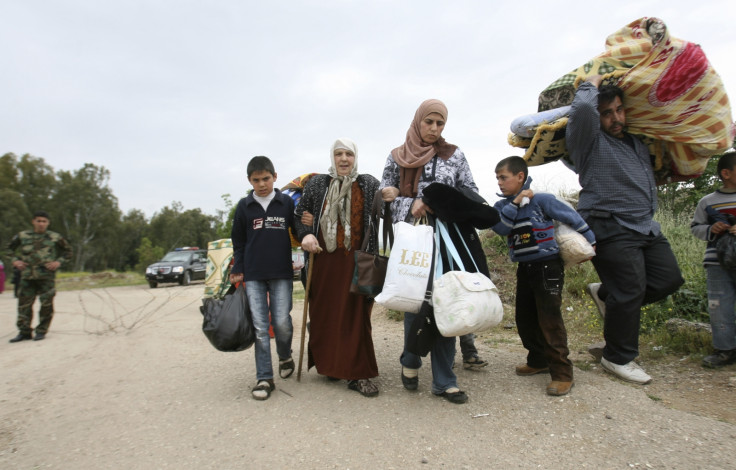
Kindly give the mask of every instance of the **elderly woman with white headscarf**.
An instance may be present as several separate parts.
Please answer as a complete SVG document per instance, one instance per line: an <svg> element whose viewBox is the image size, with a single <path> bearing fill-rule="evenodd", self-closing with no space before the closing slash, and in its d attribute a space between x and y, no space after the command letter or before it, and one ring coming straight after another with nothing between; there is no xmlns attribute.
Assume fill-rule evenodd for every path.
<svg viewBox="0 0 736 470"><path fill-rule="evenodd" d="M373 176L357 173L357 145L349 139L342 138L335 141L330 152L331 164L328 174L315 175L306 184L296 212L308 216L297 222L297 235L305 252L320 253L315 256L309 295L310 321L308 352L308 368L315 366L318 372L332 380L346 379L349 387L365 396L376 396L379 391L375 383L370 380L378 375L378 371L372 338L371 315L373 300L360 295L352 294L349 290L355 267L355 250L360 249L369 220L372 205L379 183ZM369 241L369 251L378 245L375 232ZM312 223L304 223L311 219Z"/></svg>

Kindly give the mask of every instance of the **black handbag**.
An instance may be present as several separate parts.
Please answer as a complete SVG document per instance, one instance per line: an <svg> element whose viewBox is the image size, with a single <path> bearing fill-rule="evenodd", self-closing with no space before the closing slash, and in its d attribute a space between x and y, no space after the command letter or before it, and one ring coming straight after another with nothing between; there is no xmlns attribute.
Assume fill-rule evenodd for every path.
<svg viewBox="0 0 736 470"><path fill-rule="evenodd" d="M212 345L219 351L230 352L242 351L252 346L255 341L255 331L244 285L240 283L237 288L231 288L223 298L203 298L203 304L200 308L203 318L202 330Z"/></svg>
<svg viewBox="0 0 736 470"><path fill-rule="evenodd" d="M419 310L410 326L409 331L406 337L406 347L407 351L424 357L431 351L435 342L441 335L435 323L434 310L430 302L432 294L435 265L435 255L437 248L436 243L433 250L431 267L425 297Z"/></svg>
<svg viewBox="0 0 736 470"><path fill-rule="evenodd" d="M373 298L381 292L385 281L388 258L386 254L388 248L387 241L392 246L394 241L393 227L388 203L386 203L383 213L383 256L379 252L378 246L372 253L367 250L370 238L377 230L382 201L381 190L378 190L374 196L369 223L365 230L361 250L355 250L355 267L350 289L351 293Z"/></svg>

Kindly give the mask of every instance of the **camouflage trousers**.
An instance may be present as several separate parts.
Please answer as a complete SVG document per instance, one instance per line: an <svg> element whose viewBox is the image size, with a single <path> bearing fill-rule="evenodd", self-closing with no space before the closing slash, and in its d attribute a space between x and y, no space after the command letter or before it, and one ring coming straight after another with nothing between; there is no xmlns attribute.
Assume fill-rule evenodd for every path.
<svg viewBox="0 0 736 470"><path fill-rule="evenodd" d="M41 304L39 314L39 322L36 328L36 334L41 333L45 334L48 330L53 316L53 299L55 295L55 279L21 279L19 288L18 299L18 311L17 326L20 333L26 335L30 335L32 331L31 323L33 314L32 308L37 296Z"/></svg>

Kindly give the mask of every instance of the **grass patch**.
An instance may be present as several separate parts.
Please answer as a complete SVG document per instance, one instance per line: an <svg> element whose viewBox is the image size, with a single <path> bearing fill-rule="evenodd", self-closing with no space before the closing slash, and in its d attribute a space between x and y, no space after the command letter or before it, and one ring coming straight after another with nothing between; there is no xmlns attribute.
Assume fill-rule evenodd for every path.
<svg viewBox="0 0 736 470"><path fill-rule="evenodd" d="M305 289L301 281L296 281L294 282L293 291L293 300L304 300L305 296Z"/></svg>
<svg viewBox="0 0 736 470"><path fill-rule="evenodd" d="M386 313L386 317L397 322L403 322L404 318L404 313L399 311L389 309Z"/></svg>
<svg viewBox="0 0 736 470"><path fill-rule="evenodd" d="M664 327L660 327L644 335L640 339L640 353L642 357L649 359L655 359L660 358L666 355L693 356L695 358L700 358L710 353L712 349L712 337L709 332L701 331L694 331L683 329L673 333L669 331Z"/></svg>
<svg viewBox="0 0 736 470"><path fill-rule="evenodd" d="M104 271L95 273L83 272L59 272L56 277L56 291L63 291L78 290L111 287L115 287L147 284L144 274L136 272L124 272Z"/></svg>

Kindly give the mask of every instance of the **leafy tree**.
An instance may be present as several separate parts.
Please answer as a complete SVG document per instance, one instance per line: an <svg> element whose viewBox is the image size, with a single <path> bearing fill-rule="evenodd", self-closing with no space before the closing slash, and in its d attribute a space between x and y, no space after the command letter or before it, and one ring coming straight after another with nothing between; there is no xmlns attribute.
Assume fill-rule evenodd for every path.
<svg viewBox="0 0 736 470"><path fill-rule="evenodd" d="M73 270L79 271L84 269L87 262L97 255L92 264L94 269L104 269L107 265L107 260L100 258L105 252L105 245L115 232L120 216L116 198L108 186L109 170L87 162L81 169L71 172L62 170L58 172L58 188L54 196L56 218L64 229L74 251Z"/></svg>
<svg viewBox="0 0 736 470"><path fill-rule="evenodd" d="M57 182L53 168L45 162L43 158L34 157L29 154L24 154L17 162L16 166L18 172L17 185L16 189L21 193L27 208L32 213L38 210L45 210L53 213L52 198Z"/></svg>
<svg viewBox="0 0 736 470"><path fill-rule="evenodd" d="M18 190L18 178L19 172L17 166L17 157L12 153L5 153L0 159L0 188L7 189Z"/></svg>
<svg viewBox="0 0 736 470"><path fill-rule="evenodd" d="M216 217L203 214L199 208L184 211L181 202L174 201L170 207L166 206L152 217L148 236L154 245L163 247L166 251L182 246L197 246L203 248L207 247L208 242L217 239L216 225L218 221Z"/></svg>
<svg viewBox="0 0 736 470"><path fill-rule="evenodd" d="M31 216L26 207L19 193L11 189L2 188L0 191L0 201L3 201L0 205L0 253L2 253L9 242L15 234L23 230L31 228L30 222ZM10 260L4 259L3 262L7 264Z"/></svg>
<svg viewBox="0 0 736 470"><path fill-rule="evenodd" d="M161 259L164 254L164 249L157 246L153 246L151 240L146 237L141 238L140 246L135 250L139 261L135 268L136 271L143 272L150 265Z"/></svg>
<svg viewBox="0 0 736 470"><path fill-rule="evenodd" d="M216 210L216 217L218 220L216 231L218 239L230 238L232 229L232 223L236 206L233 204L230 193L221 195L225 208Z"/></svg>
<svg viewBox="0 0 736 470"><path fill-rule="evenodd" d="M133 209L123 216L116 235L118 240L116 247L117 256L114 268L120 271L124 271L128 268L133 268L139 263L139 256L136 248L140 246L144 234L148 227L148 222L143 212L137 209Z"/></svg>
<svg viewBox="0 0 736 470"><path fill-rule="evenodd" d="M31 228L30 225L31 214L25 201L25 187L21 185L21 173L18 166L18 159L14 153L6 153L0 159L0 200L3 204L0 204L0 252L4 248L13 236L22 230Z"/></svg>

